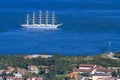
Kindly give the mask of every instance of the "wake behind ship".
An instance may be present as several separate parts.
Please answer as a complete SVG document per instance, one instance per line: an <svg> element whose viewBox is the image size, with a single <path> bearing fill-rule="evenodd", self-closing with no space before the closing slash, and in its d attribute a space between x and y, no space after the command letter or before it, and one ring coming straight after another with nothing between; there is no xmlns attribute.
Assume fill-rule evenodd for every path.
<svg viewBox="0 0 120 80"><path fill-rule="evenodd" d="M37 19L35 12L33 12L32 17L32 19L30 19L30 15L28 13L26 16L26 24L22 24L21 26L27 28L31 28L35 29L33 28L46 29L57 29L57 27L63 25L61 24L55 24L55 16L54 12L52 12L51 21L48 20L50 20L49 17L51 16L47 15L50 13L47 11L46 12L45 19L43 19L42 12L43 11L40 11ZM51 22L51 23L50 24L50 22Z"/></svg>

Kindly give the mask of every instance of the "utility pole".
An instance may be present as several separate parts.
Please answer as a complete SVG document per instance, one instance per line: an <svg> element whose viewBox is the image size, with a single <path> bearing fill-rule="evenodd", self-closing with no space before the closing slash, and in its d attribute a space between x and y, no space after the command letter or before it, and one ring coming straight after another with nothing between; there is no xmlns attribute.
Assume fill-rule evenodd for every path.
<svg viewBox="0 0 120 80"><path fill-rule="evenodd" d="M112 44L110 40L109 42L109 53L110 55L114 55L114 53L112 51Z"/></svg>

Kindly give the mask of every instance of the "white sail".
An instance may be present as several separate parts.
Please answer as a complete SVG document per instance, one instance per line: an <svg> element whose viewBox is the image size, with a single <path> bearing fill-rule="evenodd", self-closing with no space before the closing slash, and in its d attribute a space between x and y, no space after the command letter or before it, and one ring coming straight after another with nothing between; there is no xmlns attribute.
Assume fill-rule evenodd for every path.
<svg viewBox="0 0 120 80"><path fill-rule="evenodd" d="M27 18L26 22L28 27L30 21L29 18L29 14L26 15Z"/></svg>
<svg viewBox="0 0 120 80"><path fill-rule="evenodd" d="M42 11L39 11L39 23L41 26L42 22Z"/></svg>
<svg viewBox="0 0 120 80"><path fill-rule="evenodd" d="M48 25L48 11L46 11L46 25Z"/></svg>
<svg viewBox="0 0 120 80"><path fill-rule="evenodd" d="M32 24L35 25L35 12L33 12L32 20Z"/></svg>
<svg viewBox="0 0 120 80"><path fill-rule="evenodd" d="M55 16L53 11L52 13L52 25L56 24L55 23Z"/></svg>

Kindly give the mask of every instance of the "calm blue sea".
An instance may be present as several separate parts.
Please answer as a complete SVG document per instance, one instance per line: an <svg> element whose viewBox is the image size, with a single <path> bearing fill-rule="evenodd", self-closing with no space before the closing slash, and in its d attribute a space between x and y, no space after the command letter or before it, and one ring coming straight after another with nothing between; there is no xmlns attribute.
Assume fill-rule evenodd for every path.
<svg viewBox="0 0 120 80"><path fill-rule="evenodd" d="M120 51L120 0L55 0L57 1L51 0L19 0L21 1L15 0L3 0L5 1L0 1L0 54L31 54L44 53L54 54L58 53L62 55L91 55L104 53L109 51L109 47L108 42L111 41L112 43L112 51L117 52L115 51ZM63 25L56 30L29 30L23 29L20 25L24 22L26 14L34 12L38 12L40 10L47 11L54 11L56 15L57 21L57 23L63 23Z"/></svg>

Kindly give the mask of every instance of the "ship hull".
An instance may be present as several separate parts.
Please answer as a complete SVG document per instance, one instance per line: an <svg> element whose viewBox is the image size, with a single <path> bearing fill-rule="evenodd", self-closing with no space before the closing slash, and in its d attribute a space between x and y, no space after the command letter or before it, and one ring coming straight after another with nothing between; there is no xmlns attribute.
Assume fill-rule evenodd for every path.
<svg viewBox="0 0 120 80"><path fill-rule="evenodd" d="M44 25L40 25L34 24L36 25L32 25L22 24L24 25L20 25L25 28L38 29L58 29L56 28L62 24L54 25L50 25L52 24L48 25L46 25L42 24Z"/></svg>

